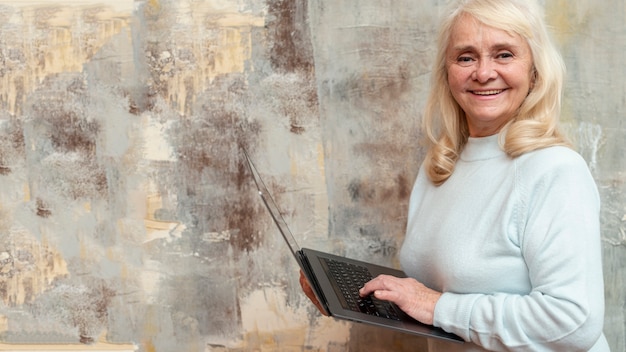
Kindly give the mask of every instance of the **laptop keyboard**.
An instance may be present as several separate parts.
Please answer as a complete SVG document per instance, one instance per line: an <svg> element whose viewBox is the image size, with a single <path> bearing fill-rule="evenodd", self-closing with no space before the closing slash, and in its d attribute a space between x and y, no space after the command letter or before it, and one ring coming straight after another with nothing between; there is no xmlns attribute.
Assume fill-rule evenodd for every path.
<svg viewBox="0 0 626 352"><path fill-rule="evenodd" d="M368 269L362 266L326 258L321 258L323 263L327 269L333 282L333 287L343 306L347 309L372 315L395 320L400 320L393 306L388 302L377 299L372 296L364 297L360 297L359 290L364 284L373 278Z"/></svg>

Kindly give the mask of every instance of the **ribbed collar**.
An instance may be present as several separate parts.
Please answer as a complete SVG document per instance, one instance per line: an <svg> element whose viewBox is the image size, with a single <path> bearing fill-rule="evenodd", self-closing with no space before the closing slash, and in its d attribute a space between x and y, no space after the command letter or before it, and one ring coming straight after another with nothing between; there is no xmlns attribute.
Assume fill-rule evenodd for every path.
<svg viewBox="0 0 626 352"><path fill-rule="evenodd" d="M467 162L490 159L498 157L505 156L506 154L501 148L499 144L499 135L496 134L491 136L475 138L474 137L470 137L462 152L461 151L460 159Z"/></svg>

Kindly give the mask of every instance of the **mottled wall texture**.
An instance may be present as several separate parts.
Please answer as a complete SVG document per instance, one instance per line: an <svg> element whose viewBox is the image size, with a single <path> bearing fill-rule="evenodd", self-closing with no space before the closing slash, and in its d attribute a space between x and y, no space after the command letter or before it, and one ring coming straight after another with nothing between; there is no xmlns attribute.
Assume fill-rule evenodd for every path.
<svg viewBox="0 0 626 352"><path fill-rule="evenodd" d="M321 317L299 290L298 270L255 191L240 150L247 147L274 194L301 245L393 266L402 241L409 193L424 152L418 127L429 84L435 21L445 1L371 0L102 0L44 1L0 0L0 350L25 345L76 344L85 348L100 343L142 351L344 351L423 350L424 340ZM586 158L598 184L603 201L602 224L607 307L605 332L614 351L626 351L626 44L626 0L544 0L547 16L569 68L563 120L580 153Z"/></svg>

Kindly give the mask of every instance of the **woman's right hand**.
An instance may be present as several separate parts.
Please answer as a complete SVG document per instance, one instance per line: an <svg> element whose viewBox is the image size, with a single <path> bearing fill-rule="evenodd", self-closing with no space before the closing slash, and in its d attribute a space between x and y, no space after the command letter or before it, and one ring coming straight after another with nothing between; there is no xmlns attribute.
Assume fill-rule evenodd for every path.
<svg viewBox="0 0 626 352"><path fill-rule="evenodd" d="M328 316L328 315L324 309L323 309L321 304L317 299L306 277L302 271L300 271L300 277L299 281L303 291L305 294L312 302L318 309L323 315Z"/></svg>

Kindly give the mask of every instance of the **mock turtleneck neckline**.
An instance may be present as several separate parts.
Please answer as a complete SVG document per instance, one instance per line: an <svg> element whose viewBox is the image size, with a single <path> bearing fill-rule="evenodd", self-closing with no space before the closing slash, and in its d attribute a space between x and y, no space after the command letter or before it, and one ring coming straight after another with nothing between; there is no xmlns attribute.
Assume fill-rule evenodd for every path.
<svg viewBox="0 0 626 352"><path fill-rule="evenodd" d="M505 155L505 153L499 145L499 134L483 137L469 137L469 138L459 158L464 161L474 161L490 159Z"/></svg>

